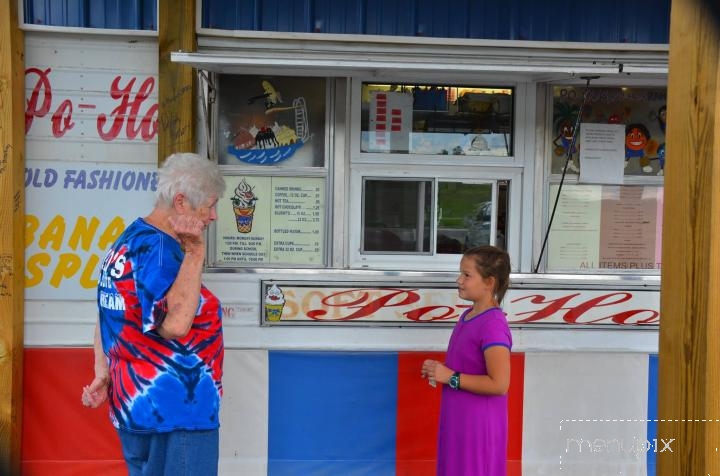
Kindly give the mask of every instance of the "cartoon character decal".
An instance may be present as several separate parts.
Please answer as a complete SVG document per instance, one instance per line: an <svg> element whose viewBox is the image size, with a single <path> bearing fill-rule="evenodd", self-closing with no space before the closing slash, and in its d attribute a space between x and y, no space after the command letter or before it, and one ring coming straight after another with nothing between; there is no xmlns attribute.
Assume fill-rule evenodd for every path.
<svg viewBox="0 0 720 476"><path fill-rule="evenodd" d="M666 128L666 105L664 105L659 108L657 118L660 129L663 134L665 134Z"/></svg>
<svg viewBox="0 0 720 476"><path fill-rule="evenodd" d="M554 122L555 131L557 135L553 141L555 147L554 152L557 156L565 156L570 152L571 156L578 152L578 146L573 146L573 151L568 151L571 145L575 127L574 124L580 109L577 105L566 103L555 103ZM576 172L579 170L572 160L567 164L571 170Z"/></svg>
<svg viewBox="0 0 720 476"><path fill-rule="evenodd" d="M667 117L666 112L666 105L664 105L659 108L657 118L660 129L664 135L666 131L666 121ZM657 174L660 176L664 175L665 155L665 143L663 142L658 148L657 154L659 161L660 169Z"/></svg>
<svg viewBox="0 0 720 476"><path fill-rule="evenodd" d="M311 135L309 130L307 109L304 97L294 98L291 106L282 106L283 102L281 93L267 80L262 80L261 85L263 93L248 98L247 103L249 107L262 98L264 102L264 115L267 119L272 117L272 121L259 121L263 124L248 124L244 126L235 126L234 130L226 131L226 135L231 142L226 151L243 162L259 165L274 165L289 158L310 139ZM289 117L283 117L294 122L293 127L277 122L284 119L277 119L282 111L290 111ZM259 117L255 114L255 121Z"/></svg>
<svg viewBox="0 0 720 476"><path fill-rule="evenodd" d="M653 152L657 151L657 143L651 140L650 132L645 125L638 123L634 123L626 126L625 139L625 147L626 155L625 168L631 159L638 158L643 172L647 173L652 172L649 155Z"/></svg>
<svg viewBox="0 0 720 476"><path fill-rule="evenodd" d="M660 170L658 171L657 175L660 176L664 175L665 155L665 143L664 143L659 146L657 153L659 161L660 166Z"/></svg>
<svg viewBox="0 0 720 476"><path fill-rule="evenodd" d="M263 94L257 95L249 98L247 104L252 105L255 101L260 99L264 99L264 103L266 111L269 111L277 108L279 104L283 103L281 95L268 80L262 80L261 85L263 90Z"/></svg>

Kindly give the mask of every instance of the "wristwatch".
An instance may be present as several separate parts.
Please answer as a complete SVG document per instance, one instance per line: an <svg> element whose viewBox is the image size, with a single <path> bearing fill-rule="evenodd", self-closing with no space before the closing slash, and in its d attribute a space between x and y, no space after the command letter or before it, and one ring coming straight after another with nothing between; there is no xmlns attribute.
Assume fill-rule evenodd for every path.
<svg viewBox="0 0 720 476"><path fill-rule="evenodd" d="M460 387L460 372L454 372L452 376L450 378L448 383L449 383L450 388L455 389L459 389Z"/></svg>

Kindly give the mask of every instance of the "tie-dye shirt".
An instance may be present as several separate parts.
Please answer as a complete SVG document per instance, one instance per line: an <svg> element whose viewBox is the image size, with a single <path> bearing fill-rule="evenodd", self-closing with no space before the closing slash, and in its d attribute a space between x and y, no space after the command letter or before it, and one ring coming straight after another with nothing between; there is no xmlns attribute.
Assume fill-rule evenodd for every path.
<svg viewBox="0 0 720 476"><path fill-rule="evenodd" d="M111 382L110 400L110 416L115 427L134 432L164 432L176 430L201 430L218 428L220 400L222 393L221 377L224 352L220 301L203 285L196 315L189 333L181 339L165 340L156 332L167 313L167 294L177 275L183 259L183 251L176 239L138 218L120 236L103 261L98 284L98 310L103 349L108 359Z"/></svg>

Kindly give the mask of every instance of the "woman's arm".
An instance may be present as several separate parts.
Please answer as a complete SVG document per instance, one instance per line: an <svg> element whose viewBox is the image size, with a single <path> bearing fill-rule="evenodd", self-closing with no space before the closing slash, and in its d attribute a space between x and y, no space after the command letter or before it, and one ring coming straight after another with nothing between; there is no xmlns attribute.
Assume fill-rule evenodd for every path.
<svg viewBox="0 0 720 476"><path fill-rule="evenodd" d="M106 356L103 351L100 336L99 322L96 324L94 336L94 369L95 377L91 384L83 388L82 401L83 404L92 408L96 408L108 399L109 370Z"/></svg>
<svg viewBox="0 0 720 476"><path fill-rule="evenodd" d="M184 257L175 280L167 293L168 313L157 330L161 337L168 339L176 339L184 337L189 332L195 317L199 304L201 288L201 281L205 255L205 245L203 237L204 223L196 217L182 215L177 217L171 217L170 222L184 250Z"/></svg>

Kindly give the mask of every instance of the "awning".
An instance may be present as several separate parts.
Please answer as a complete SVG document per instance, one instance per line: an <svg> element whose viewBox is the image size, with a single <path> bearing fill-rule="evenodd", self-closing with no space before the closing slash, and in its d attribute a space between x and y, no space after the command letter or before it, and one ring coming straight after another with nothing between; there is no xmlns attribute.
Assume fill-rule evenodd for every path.
<svg viewBox="0 0 720 476"><path fill-rule="evenodd" d="M171 60L207 71L238 74L288 75L342 77L363 75L380 79L411 75L416 78L431 79L494 77L509 79L543 80L579 78L588 75L599 75L625 82L635 78L644 79L653 78L666 79L668 68L668 45L653 45L449 39L428 38L380 37L361 35L291 34L257 32L232 32L232 36L200 35L197 52L171 52Z"/></svg>

